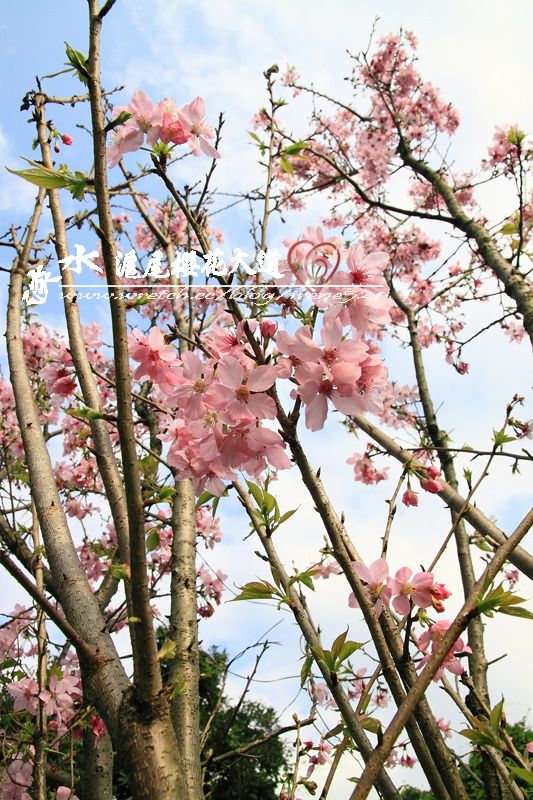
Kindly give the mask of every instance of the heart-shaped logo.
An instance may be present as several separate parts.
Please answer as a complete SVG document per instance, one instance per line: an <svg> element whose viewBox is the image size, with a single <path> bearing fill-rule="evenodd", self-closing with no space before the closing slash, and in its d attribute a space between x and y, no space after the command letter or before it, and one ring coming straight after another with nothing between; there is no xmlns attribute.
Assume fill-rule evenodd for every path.
<svg viewBox="0 0 533 800"><path fill-rule="evenodd" d="M315 285L322 285L330 281L339 266L340 260L339 249L329 242L321 242L316 244L309 240L301 240L294 243L288 251L287 260L290 268L298 281L304 286ZM327 254L326 248L331 251L331 255ZM330 259L335 259L335 264L331 263ZM293 254L297 247L300 251ZM310 248L304 247L311 244Z"/></svg>

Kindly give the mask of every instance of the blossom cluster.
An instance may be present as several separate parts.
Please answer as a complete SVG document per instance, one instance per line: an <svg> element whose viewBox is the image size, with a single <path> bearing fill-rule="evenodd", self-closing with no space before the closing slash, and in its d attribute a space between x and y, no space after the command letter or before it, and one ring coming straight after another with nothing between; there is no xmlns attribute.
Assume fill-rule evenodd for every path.
<svg viewBox="0 0 533 800"><path fill-rule="evenodd" d="M133 374L135 381L150 380L163 395L163 405L169 412L160 420L166 432L159 437L170 445L166 459L178 472L179 478L192 478L197 494L205 489L219 497L225 490L225 481L235 479L235 470L241 470L256 478L267 468L285 469L291 466L283 441L279 434L263 424L275 418L278 412L273 392L276 381L289 379L296 384L291 396L305 407L305 423L311 431L321 430L327 417L329 401L342 414L356 414L381 408L380 391L386 380L386 370L377 354L379 349L374 341L363 338L372 321L386 317L389 300L381 296L373 301L356 296L343 303L328 306L320 332L321 345L313 339L313 329L303 324L291 335L267 320L260 326L257 321L240 322L233 331L217 323L205 334L203 353L186 351L179 356L160 328L153 326L147 336L135 328L130 337L130 355L137 364ZM384 254L364 255L358 247L348 255L348 270L343 273L346 285L379 285L378 265L384 265ZM267 354L268 363L258 363L251 350ZM347 326L352 338L344 338Z"/></svg>
<svg viewBox="0 0 533 800"><path fill-rule="evenodd" d="M137 151L143 144L146 136L146 145L151 148L159 141L165 144L181 144L188 143L194 155L199 156L201 151L212 158L219 158L220 154L209 142L215 135L213 127L205 121L205 104L202 98L198 97L191 103L180 109L171 98L165 98L154 106L151 101L143 91L138 90L133 95L129 105L117 106L112 110L115 121L128 115L123 124L118 124L113 130L111 143L107 149L107 160L112 168L117 164L125 153Z"/></svg>
<svg viewBox="0 0 533 800"><path fill-rule="evenodd" d="M376 613L380 615L384 607L389 608L391 601L395 611L402 616L408 615L414 606L421 608L433 607L439 614L445 610L442 601L452 594L442 583L435 582L433 573L424 571L418 573L413 576L412 570L408 567L403 567L397 571L394 578L389 577L389 568L387 562L384 558L376 559L369 567L358 561L353 563L354 569L362 582L369 597L375 605ZM350 607L360 607L352 591L348 603Z"/></svg>

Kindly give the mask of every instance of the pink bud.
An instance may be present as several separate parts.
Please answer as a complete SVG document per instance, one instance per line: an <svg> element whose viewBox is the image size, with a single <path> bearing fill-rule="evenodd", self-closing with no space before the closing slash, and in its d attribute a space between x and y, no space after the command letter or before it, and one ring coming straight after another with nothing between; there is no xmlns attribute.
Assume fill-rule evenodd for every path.
<svg viewBox="0 0 533 800"><path fill-rule="evenodd" d="M403 494L402 501L406 506L418 506L418 498L417 494L413 491L409 489Z"/></svg>
<svg viewBox="0 0 533 800"><path fill-rule="evenodd" d="M439 471L436 467L432 466L426 467L426 471L430 477L431 478L436 478L440 476L441 475L441 471Z"/></svg>
<svg viewBox="0 0 533 800"><path fill-rule="evenodd" d="M272 337L276 334L278 327L278 323L274 322L270 320L266 320L261 323L261 328L260 328L263 338L267 339Z"/></svg>
<svg viewBox="0 0 533 800"><path fill-rule="evenodd" d="M421 488L428 492L435 494L441 492L444 488L442 484L439 481L431 479L425 482L421 482Z"/></svg>
<svg viewBox="0 0 533 800"><path fill-rule="evenodd" d="M69 146L72 144L73 140L71 136L67 134L63 134L61 138L64 145L68 145Z"/></svg>
<svg viewBox="0 0 533 800"><path fill-rule="evenodd" d="M439 613L441 613L445 610L442 601L448 598L452 593L447 589L443 583L434 583L429 589L431 596L431 603L434 609Z"/></svg>

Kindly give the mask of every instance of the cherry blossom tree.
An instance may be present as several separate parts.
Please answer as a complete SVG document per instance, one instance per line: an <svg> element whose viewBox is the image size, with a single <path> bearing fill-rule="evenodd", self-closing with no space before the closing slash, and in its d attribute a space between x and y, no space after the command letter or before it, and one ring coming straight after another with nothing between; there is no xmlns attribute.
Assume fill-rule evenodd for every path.
<svg viewBox="0 0 533 800"><path fill-rule="evenodd" d="M284 778L279 797L295 800L304 789L326 798L344 755L358 753L363 761L354 785L344 784L345 796L360 800L374 787L387 800L400 797L392 768L420 763L435 798L467 798L456 755L445 742L451 725L433 713L428 687L438 681L463 716L463 735L481 752L487 797L524 797L516 779L533 783L527 752L519 752L505 730L503 703L490 701L483 618L500 613L532 619L514 588L518 575L533 578L533 557L521 544L533 521L531 510L511 530L498 527L475 495L496 459L529 469L530 452L507 447L532 435L531 421L518 418L524 400L509 385L509 401L487 447L456 447L439 420L424 351L439 344L448 366L467 379L469 342L498 325L511 342L533 335L529 248L533 218L527 180L532 150L517 126L498 131L479 172L459 176L442 153L459 124L458 113L416 72L413 35L388 36L353 61L353 102L341 103L301 84L293 68L281 78L286 92L315 100L309 131L294 135L283 129L276 68L265 71L267 104L254 118L254 138L265 167L265 185L247 196L253 207L253 259L238 249L229 264L220 259L222 235L211 222L213 176L225 145L200 96L181 107L170 97L154 102L139 88L126 105L116 105L100 83L100 31L116 0L89 0L88 55L67 45L68 68L81 87L79 96L57 97L44 77L23 99L36 130L36 156L16 174L38 187L33 215L23 230L12 228L1 241L13 253L7 314L8 379L2 379L0 561L31 599L12 610L0 632L6 724L0 790L4 798L113 797L113 759L126 774L134 797L198 800L209 795L203 781L225 759L253 756L254 748L283 733L294 736L294 763ZM301 690L307 690L309 714L215 758L207 746L214 715L200 725L198 620L215 615L229 576L200 562L201 549L214 549L223 535L217 513L220 504L235 504L269 577L247 581L233 599L272 602L292 614L302 636ZM335 420L364 440L364 452L349 457L345 480L361 482L361 502L372 503L372 486L394 479L375 558L365 564L359 538L327 494L328 453L315 467L307 443ZM415 519L419 497L451 512L432 564L388 564L399 496ZM317 513L326 540L323 550L288 568L281 555L279 528L288 532L298 510L280 508L275 486L286 473L303 485ZM346 613L365 621L365 645L312 616L307 597L327 580L346 582ZM76 138L55 128L50 109L71 105L72 120L89 108L92 154L85 173L54 162L54 155ZM276 214L304 208L309 194L323 198L324 217L283 241L286 253L268 246L269 222ZM501 222L490 221L476 201L477 185L503 181L515 189L516 202ZM66 337L46 328L36 312L58 261ZM390 378L387 361L395 346L411 353L415 384L401 386ZM442 555L451 539L456 543L456 585L449 589L439 574ZM85 299L107 300L107 329L83 317ZM91 270L103 289L87 298L75 285L81 270ZM193 189L180 181L180 161L191 153L200 178ZM98 241L90 253L73 240L86 230ZM465 594L455 618L446 608L451 591ZM480 305L487 317L473 331L466 314ZM70 218L61 208L64 197L84 203ZM162 646L155 634L166 615L168 632ZM478 459L460 472L460 451ZM315 722L326 714L336 720L326 732Z"/></svg>

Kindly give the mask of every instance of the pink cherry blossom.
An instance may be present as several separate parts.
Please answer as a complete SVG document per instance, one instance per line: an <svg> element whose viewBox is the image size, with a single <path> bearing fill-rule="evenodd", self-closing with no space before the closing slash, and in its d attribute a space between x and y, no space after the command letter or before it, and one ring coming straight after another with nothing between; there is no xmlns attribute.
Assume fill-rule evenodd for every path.
<svg viewBox="0 0 533 800"><path fill-rule="evenodd" d="M10 695L15 698L14 707L15 712L26 710L34 716L36 716L39 691L39 687L36 681L30 678L25 678L20 681L9 683L7 689Z"/></svg>
<svg viewBox="0 0 533 800"><path fill-rule="evenodd" d="M370 485L376 484L387 479L388 466L380 470L375 468L368 453L363 454L355 453L345 463L353 465L354 471L354 479L360 481L365 484Z"/></svg>
<svg viewBox="0 0 533 800"><path fill-rule="evenodd" d="M206 403L206 394L211 384L213 377L213 366L205 366L197 354L185 350L181 358L183 369L182 373L183 381L173 392L173 398L178 398L177 402L184 415L189 419L197 419L207 413L209 409Z"/></svg>
<svg viewBox="0 0 533 800"><path fill-rule="evenodd" d="M465 644L460 636L451 648L441 666L436 673L433 679L436 683L442 676L445 669L457 675L461 675L464 671L464 668L455 654L472 653L471 648ZM432 653L440 642L448 630L451 624L449 620L439 620L420 636L418 644L418 649L422 651L427 649L431 642ZM430 653L422 658L416 669L421 669L430 660Z"/></svg>
<svg viewBox="0 0 533 800"><path fill-rule="evenodd" d="M329 690L324 682L316 682L314 685L314 694L310 685L309 690L311 695L316 701L320 705L324 705L329 699Z"/></svg>
<svg viewBox="0 0 533 800"><path fill-rule="evenodd" d="M147 144L150 148L157 142L160 133L162 120L162 110L159 105L154 109L152 102L148 97L145 92L141 90L136 90L133 95L129 105L115 107L113 113L115 118L122 112L132 113L132 117L124 124L133 126L140 132L147 137Z"/></svg>
<svg viewBox="0 0 533 800"><path fill-rule="evenodd" d="M375 604L376 616L380 615L384 606L388 608L392 592L390 588L387 584L389 577L389 571L387 563L385 559L381 558L376 560L367 568L362 562L353 562L354 569L360 579L365 584L365 589L369 597ZM360 607L353 592L349 596L348 606L355 608Z"/></svg>
<svg viewBox="0 0 533 800"><path fill-rule="evenodd" d="M81 690L79 684L79 678L64 672L61 680L54 672L49 681L49 688L41 691L38 696L43 702L46 715L51 716L55 714L59 717L63 711L72 709L74 703L74 699L81 696Z"/></svg>
<svg viewBox="0 0 533 800"><path fill-rule="evenodd" d="M135 380L149 379L159 387L165 394L170 394L172 390L182 382L182 378L174 368L177 364L177 355L175 349L170 345L165 345L162 331L154 325L150 330L148 337L135 328L129 338L130 356L141 364L134 371Z"/></svg>
<svg viewBox="0 0 533 800"><path fill-rule="evenodd" d="M166 98L157 104L154 110L154 114L158 120L161 119L160 136L161 140L166 144L172 143L179 144L183 144L189 139L191 135L190 131L185 130L179 118L179 109L176 103L170 98Z"/></svg>
<svg viewBox="0 0 533 800"><path fill-rule="evenodd" d="M432 603L432 596L429 588L433 585L434 575L429 572L423 572L417 573L411 580L412 570L408 567L404 567L397 571L394 578L389 578L388 585L392 592L392 595L396 595L392 601L392 604L397 613L405 616L409 614L411 609L410 598L414 604L422 608L428 608Z"/></svg>
<svg viewBox="0 0 533 800"><path fill-rule="evenodd" d="M273 385L277 377L277 368L271 365L262 365L248 372L244 369L237 359L232 356L226 356L218 365L216 374L217 382L212 385L208 391L207 398L212 407L219 412L219 416L222 421L229 424L237 424L241 422L248 422L254 419L274 419L276 412L276 406L274 400L263 392Z"/></svg>
<svg viewBox="0 0 533 800"><path fill-rule="evenodd" d="M112 168L117 165L120 160L125 153L137 151L142 145L144 140L144 134L132 124L128 124L129 120L125 124L117 127L112 130L110 143L106 149L106 161L109 162L109 167Z"/></svg>
<svg viewBox="0 0 533 800"><path fill-rule="evenodd" d="M280 353L288 356L295 367L306 362L320 363L319 362L323 355L322 350L317 342L313 341L310 326L301 326L292 337L285 330L281 330L277 333L276 342L277 347Z"/></svg>
<svg viewBox="0 0 533 800"><path fill-rule="evenodd" d="M191 103L186 105L179 112L179 119L183 126L184 130L190 134L188 141L190 148L195 156L199 156L201 151L208 156L212 158L220 158L220 154L207 140L215 137L213 126L204 120L205 114L205 104L202 98L198 97Z"/></svg>
<svg viewBox="0 0 533 800"><path fill-rule="evenodd" d="M32 800L30 796L24 789L24 787L32 787L33 762L29 760L25 760L20 756L16 756L1 774L2 781L1 785L2 795L2 800ZM30 747L31 753L35 752L32 744Z"/></svg>

